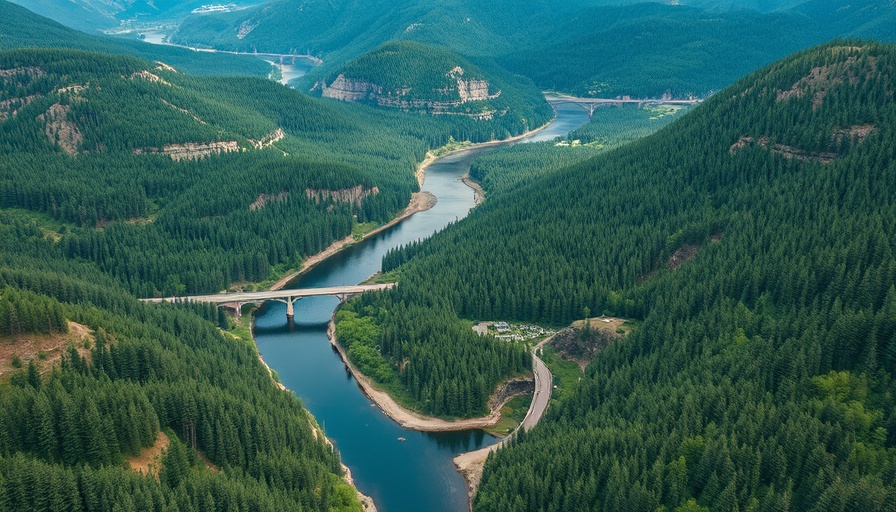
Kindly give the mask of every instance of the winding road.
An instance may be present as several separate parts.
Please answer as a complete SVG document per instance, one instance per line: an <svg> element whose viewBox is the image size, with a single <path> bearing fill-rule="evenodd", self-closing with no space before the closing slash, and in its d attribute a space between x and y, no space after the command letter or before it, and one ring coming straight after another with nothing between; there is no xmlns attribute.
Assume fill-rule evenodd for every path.
<svg viewBox="0 0 896 512"><path fill-rule="evenodd" d="M536 354L538 350L546 343L554 337L552 336L537 344L532 350L533 368L533 372L535 380L535 389L529 410L520 427L527 431L536 425L540 420L547 408L550 401L552 389L552 374L545 364Z"/></svg>
<svg viewBox="0 0 896 512"><path fill-rule="evenodd" d="M538 350L554 337L550 336L533 347L531 351L533 362L533 371L535 382L535 389L529 409L523 421L514 431L497 444L478 450L465 453L455 457L453 461L458 470L466 479L468 486L468 495L470 499L470 506L472 510L472 499L478 487L482 474L484 464L489 454L503 446L516 435L520 428L528 431L538 423L543 416L549 404L552 390L552 374L542 360L536 355Z"/></svg>

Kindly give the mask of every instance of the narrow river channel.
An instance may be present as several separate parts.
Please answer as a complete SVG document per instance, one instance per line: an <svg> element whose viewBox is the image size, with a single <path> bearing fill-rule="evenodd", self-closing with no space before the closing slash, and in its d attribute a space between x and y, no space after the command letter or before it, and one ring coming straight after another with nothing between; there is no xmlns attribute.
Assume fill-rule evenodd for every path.
<svg viewBox="0 0 896 512"><path fill-rule="evenodd" d="M497 443L498 439L481 431L431 434L404 429L390 419L365 397L327 340L326 327L339 301L331 297L313 297L296 302L294 326L287 325L284 303L267 302L255 317L255 339L263 358L279 375L284 385L295 392L322 426L339 451L344 463L350 468L357 488L372 497L380 512L462 512L468 509L466 486L462 477L455 471L452 460L455 455ZM288 287L316 287L357 284L380 269L381 258L388 249L429 236L449 223L466 216L474 205L473 191L460 181L475 157L496 147L474 149L442 158L428 168L423 189L432 192L439 200L434 208L417 214L387 230L327 259ZM566 133L589 121L587 114L575 105L559 105L557 118L552 125L537 134L534 140L548 140Z"/></svg>

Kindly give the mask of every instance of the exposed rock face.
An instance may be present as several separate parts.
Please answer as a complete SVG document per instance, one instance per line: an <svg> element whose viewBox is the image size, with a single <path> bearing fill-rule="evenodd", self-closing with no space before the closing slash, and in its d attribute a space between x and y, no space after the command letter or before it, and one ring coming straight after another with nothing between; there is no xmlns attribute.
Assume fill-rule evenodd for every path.
<svg viewBox="0 0 896 512"><path fill-rule="evenodd" d="M22 97L14 97L0 101L0 123L16 115L20 109L26 106L32 101L41 97L40 93ZM17 76L24 75L32 79L40 77L46 74L43 70L37 67L18 67L7 69L0 69L0 82L6 83L9 79Z"/></svg>
<svg viewBox="0 0 896 512"><path fill-rule="evenodd" d="M384 92L383 87L363 79L346 78L342 73L329 85L322 81L317 84L321 91L323 97L349 102L365 101L374 103L379 107L395 108L406 111L425 111L433 115L461 115L480 120L491 120L498 111L489 108L478 112L459 112L454 110L467 102L492 100L500 96L500 89L493 94L489 93L490 84L487 80L471 79L463 79L464 70L458 66L445 74L454 81L454 85L435 90L441 97L449 97L453 96L458 99L446 100L438 100L415 98L412 86Z"/></svg>
<svg viewBox="0 0 896 512"><path fill-rule="evenodd" d="M366 81L354 79L348 79L341 73L332 84L328 86L323 82L320 83L323 97L336 99L348 102L355 102L365 100L375 100L382 92L382 88L376 85Z"/></svg>
<svg viewBox="0 0 896 512"><path fill-rule="evenodd" d="M67 119L67 115L69 110L69 106L56 103L49 108L47 112L38 116L38 120L46 123L45 128L45 132L51 143L57 143L64 151L70 155L76 155L83 138L82 134L76 125Z"/></svg>
<svg viewBox="0 0 896 512"><path fill-rule="evenodd" d="M330 200L337 202L352 203L359 206L363 199L371 195L377 195L379 191L377 187L367 189L360 185L350 188L333 190L323 189L315 189L307 188L305 192L308 199L318 202Z"/></svg>
<svg viewBox="0 0 896 512"><path fill-rule="evenodd" d="M831 163L841 156L837 153L823 152L810 152L791 146L780 144L771 144L768 137L755 138L747 136L743 136L729 148L729 153L733 155L748 146L757 145L772 152L783 156L789 159L793 159L801 161L814 161L826 164Z"/></svg>
<svg viewBox="0 0 896 512"><path fill-rule="evenodd" d="M262 208L268 203L274 201L284 201L289 197L289 193L285 191L282 191L277 194L260 194L254 202L250 204L249 209L254 211Z"/></svg>
<svg viewBox="0 0 896 512"><path fill-rule="evenodd" d="M776 101L788 101L792 98L800 98L809 93L813 93L813 109L819 108L823 103L828 90L846 81L852 84L857 83L860 78L856 73L859 66L859 54L864 50L860 47L850 46L834 47L829 50L833 53L855 53L844 62L812 68L808 74L792 85L789 90L776 90ZM877 59L870 56L871 69L864 78L869 79L877 72Z"/></svg>
<svg viewBox="0 0 896 512"><path fill-rule="evenodd" d="M34 100L42 96L36 94L18 98L11 98L6 100L0 101L0 122L4 121L8 118L16 115L20 109L26 106Z"/></svg>
<svg viewBox="0 0 896 512"><path fill-rule="evenodd" d="M208 155L232 152L240 149L237 141L220 141L222 142L170 144L166 145L161 149L157 148L139 148L134 150L134 154L151 153L160 153L170 156L174 161L201 159Z"/></svg>
<svg viewBox="0 0 896 512"><path fill-rule="evenodd" d="M269 146L275 142L285 138L285 133L282 128L278 128L265 136L259 140L249 139L250 144L251 142L256 149L262 149Z"/></svg>
<svg viewBox="0 0 896 512"><path fill-rule="evenodd" d="M500 96L501 92L500 90L493 95L489 95L489 88L490 84L484 80L471 79L467 80L463 79L464 70L459 66L452 69L447 75L456 81L458 94L460 99L460 103L465 103L469 101L482 101L492 99Z"/></svg>
<svg viewBox="0 0 896 512"><path fill-rule="evenodd" d="M131 75L130 78L132 80L139 78L146 80L153 83L161 83L162 85L171 86L171 83L152 73L147 70L141 70L143 71L136 72Z"/></svg>
<svg viewBox="0 0 896 512"><path fill-rule="evenodd" d="M26 75L32 78L37 78L46 74L43 70L38 67L15 67L17 68L4 69L0 69L0 78L4 79L10 77L21 75Z"/></svg>
<svg viewBox="0 0 896 512"><path fill-rule="evenodd" d="M519 380L512 380L501 383L495 391L489 401L489 408L494 409L513 397L534 392L535 388L535 383L533 379L523 379Z"/></svg>

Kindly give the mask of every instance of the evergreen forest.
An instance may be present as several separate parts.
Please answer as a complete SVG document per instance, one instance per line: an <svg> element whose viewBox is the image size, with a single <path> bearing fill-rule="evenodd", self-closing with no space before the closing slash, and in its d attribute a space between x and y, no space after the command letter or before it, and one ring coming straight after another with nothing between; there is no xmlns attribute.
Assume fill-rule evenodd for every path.
<svg viewBox="0 0 896 512"><path fill-rule="evenodd" d="M194 15L182 21L169 39L182 44L231 50L310 54L324 60L305 80L307 87L352 60L391 40L410 40L448 48L464 56L493 59L508 71L531 78L538 87L597 97L659 97L667 93L677 97L704 96L719 90L745 74L795 51L838 37L856 36L896 42L896 9L889 0L861 0L846 4L838 0L809 0L801 2L697 1L670 4L588 0L504 0L485 2L473 0L417 0L399 3L383 0L276 0L258 7L225 13Z"/></svg>
<svg viewBox="0 0 896 512"><path fill-rule="evenodd" d="M342 471L337 453L322 436L314 420L293 395L276 389L248 334L218 328L229 324L228 316L216 308L194 305L157 306L140 303L122 284L89 262L67 259L54 241L35 222L2 212L0 222L0 351L55 337L63 344L25 363L14 357L10 366L3 361L0 404L0 510L18 511L39 510L277 510L361 510L354 489L341 480ZM131 470L127 463L165 438L170 441L152 478ZM72 335L75 330L86 333L82 338Z"/></svg>
<svg viewBox="0 0 896 512"><path fill-rule="evenodd" d="M66 50L12 50L0 53L2 122L0 126L0 207L23 210L59 238L58 248L65 257L92 261L139 296L174 295L220 291L233 283L261 281L299 264L302 259L351 234L358 223L385 223L405 207L418 186L413 171L426 152L453 139L479 141L518 134L532 127L525 120L506 117L493 122L444 116L436 118L343 105L327 100L316 100L266 80L247 77L195 77L140 59Z"/></svg>
<svg viewBox="0 0 896 512"><path fill-rule="evenodd" d="M540 90L601 97L701 97L699 107L600 107L589 123L555 141L508 146L477 157L468 175L481 186L486 201L430 238L387 251L378 280L399 283L388 291L360 295L342 304L335 314L335 334L353 364L403 406L448 420L486 415L501 383L531 374L533 361L527 344L473 332L475 321L507 321L560 329L591 315L619 318L627 329L579 351L592 359L552 382L559 385L541 422L489 455L471 507L477 511L820 511L896 511L896 45L896 6L889 0L690 0L681 5L600 0L412 0L278 0L187 14L199 1L67 2L83 26L125 26L172 15L171 42L226 51L306 54L323 59L293 90L271 80L279 72L256 58L81 33L0 0L0 511L362 511L362 501L336 449L303 404L260 359L249 325L206 303L147 304L140 299L259 288L300 267L309 256L395 220L421 188L416 171L423 160L459 146L518 136L550 121L553 111ZM370 84L389 99L426 104L426 108L389 108L372 98L353 104L315 96L314 85L341 77ZM471 84L489 97L466 102L460 91ZM563 355L549 345L546 360L553 365Z"/></svg>
<svg viewBox="0 0 896 512"><path fill-rule="evenodd" d="M746 77L650 137L545 175L534 174L525 186L515 188L513 179L493 179L488 199L467 218L429 240L392 253L385 263L401 285L383 295L361 299L373 306L358 318L380 323L381 347L390 348L389 330L422 307L439 310L423 329L438 333L470 328L467 320L513 320L563 326L591 311L627 318L637 326L632 333L598 353L569 398L552 404L544 422L489 458L474 506L475 510L892 510L896 499L896 413L893 375L896 370L896 259L893 254L896 117L896 47L860 41L838 41L794 55ZM389 305L393 319L376 312L379 304Z"/></svg>

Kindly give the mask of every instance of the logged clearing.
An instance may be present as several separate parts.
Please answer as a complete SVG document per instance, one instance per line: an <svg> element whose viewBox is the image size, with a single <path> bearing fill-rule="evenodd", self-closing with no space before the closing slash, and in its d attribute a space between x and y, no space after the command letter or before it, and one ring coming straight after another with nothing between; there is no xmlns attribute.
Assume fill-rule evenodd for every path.
<svg viewBox="0 0 896 512"><path fill-rule="evenodd" d="M149 475L158 480L160 471L162 467L162 457L167 450L170 444L170 440L164 432L159 432L153 445L142 450L139 456L132 457L127 460L128 466L141 475Z"/></svg>
<svg viewBox="0 0 896 512"><path fill-rule="evenodd" d="M92 347L94 338L93 331L84 325L69 321L68 325L69 333L43 334L25 334L0 337L0 378L5 378L18 369L13 365L16 359L21 362L22 367L27 366L29 361L34 360L38 368L42 372L48 371L62 356L67 350L69 346L74 346L81 356L89 359L89 351L88 347Z"/></svg>

